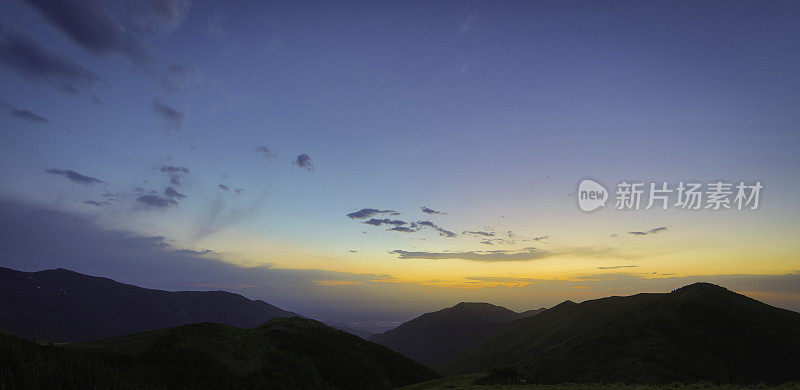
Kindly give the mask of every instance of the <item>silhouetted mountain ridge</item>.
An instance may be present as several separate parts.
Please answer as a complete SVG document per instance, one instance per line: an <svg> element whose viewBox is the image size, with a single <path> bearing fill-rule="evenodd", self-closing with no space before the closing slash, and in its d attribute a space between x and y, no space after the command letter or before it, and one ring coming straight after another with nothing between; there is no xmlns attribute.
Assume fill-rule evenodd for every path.
<svg viewBox="0 0 800 390"><path fill-rule="evenodd" d="M440 373L451 374L486 371L493 368L514 366L529 380L537 382L669 382L678 381L687 383L703 380L729 383L752 382L780 382L800 380L800 313L773 307L709 283L697 283L666 293L643 293L630 296L601 298L576 304L562 303L535 316L515 321L485 341L437 366Z"/></svg>
<svg viewBox="0 0 800 390"><path fill-rule="evenodd" d="M84 341L192 323L213 322L247 328L255 326L275 317L288 317L297 315L259 300L250 300L240 295L222 291L183 291L173 292L144 288L117 282L111 279L85 275L62 268L28 273L0 267L0 331L27 338L52 341Z"/></svg>
<svg viewBox="0 0 800 390"><path fill-rule="evenodd" d="M386 346L424 364L432 366L446 359L489 336L510 322L526 316L535 315L538 311L534 310L523 313L518 313L501 306L477 302L462 302L454 306L434 312L424 314L384 333L371 336L369 340Z"/></svg>
<svg viewBox="0 0 800 390"><path fill-rule="evenodd" d="M192 324L82 343L57 346L44 346L12 336L0 334L0 388L108 388L257 389L311 388L318 389L388 389L439 377L433 371L389 349L310 319L294 317L273 319L252 329L243 329L215 323Z"/></svg>

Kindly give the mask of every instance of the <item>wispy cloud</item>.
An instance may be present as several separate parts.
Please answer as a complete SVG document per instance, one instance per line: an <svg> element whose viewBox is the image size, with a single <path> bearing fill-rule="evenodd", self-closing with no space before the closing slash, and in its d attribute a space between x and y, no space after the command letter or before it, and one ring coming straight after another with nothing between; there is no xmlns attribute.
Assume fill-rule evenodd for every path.
<svg viewBox="0 0 800 390"><path fill-rule="evenodd" d="M170 106L157 101L154 101L152 107L155 114L161 121L161 127L168 131L178 131L182 129L186 115Z"/></svg>
<svg viewBox="0 0 800 390"><path fill-rule="evenodd" d="M431 209L426 206L421 207L421 209L422 212L428 214L439 214L446 215L446 213Z"/></svg>
<svg viewBox="0 0 800 390"><path fill-rule="evenodd" d="M441 227L430 221L418 221L417 223L419 226L428 227L433 229L439 233L439 235L450 238L455 237L456 237L456 234Z"/></svg>
<svg viewBox="0 0 800 390"><path fill-rule="evenodd" d="M81 91L88 91L97 83L108 84L92 71L76 63L69 56L54 53L46 49L35 40L21 33L15 32L0 25L0 63L31 82L42 82L57 90L72 95L77 94Z"/></svg>
<svg viewBox="0 0 800 390"><path fill-rule="evenodd" d="M270 160L277 158L277 154L270 150L267 146L261 145L255 149L255 151Z"/></svg>
<svg viewBox="0 0 800 390"><path fill-rule="evenodd" d="M137 198L137 201L146 205L158 208L166 208L172 206L176 206L179 204L176 200L169 198L163 198L156 195L149 194L147 195L143 195Z"/></svg>
<svg viewBox="0 0 800 390"><path fill-rule="evenodd" d="M471 277L465 277L465 279L474 281L478 281L492 283L534 283L544 281L547 279L540 279L521 277L501 277L479 276L473 276Z"/></svg>
<svg viewBox="0 0 800 390"><path fill-rule="evenodd" d="M170 244L166 242L166 237L160 235L154 236L138 236L124 235L120 240L124 245L128 247L139 248L144 248L148 249L153 248L165 248L170 246Z"/></svg>
<svg viewBox="0 0 800 390"><path fill-rule="evenodd" d="M88 185L93 184L100 184L105 183L98 179L80 174L74 171L70 170L61 170L53 168L45 171L51 174L63 176L64 177L75 183Z"/></svg>
<svg viewBox="0 0 800 390"><path fill-rule="evenodd" d="M479 231L463 231L462 234L467 235L479 236L488 237L494 237L495 233L493 232Z"/></svg>
<svg viewBox="0 0 800 390"><path fill-rule="evenodd" d="M207 249L199 251L187 249L178 249L180 250L175 250L175 253L182 255L198 256L213 255L218 255L219 253L209 249Z"/></svg>
<svg viewBox="0 0 800 390"><path fill-rule="evenodd" d="M406 225L408 223L402 220L380 219L373 218L369 220L362 223L367 224L375 226L380 226L383 224L398 226Z"/></svg>
<svg viewBox="0 0 800 390"><path fill-rule="evenodd" d="M99 207L106 206L104 205L109 205L112 203L105 201L96 201L88 200L83 202L84 204L91 205Z"/></svg>
<svg viewBox="0 0 800 390"><path fill-rule="evenodd" d="M386 230L388 231L397 231L407 233L412 233L417 231L418 230L410 227L402 226L395 226Z"/></svg>
<svg viewBox="0 0 800 390"><path fill-rule="evenodd" d="M152 34L177 27L183 21L191 6L192 0L151 0L149 1L129 1L125 2L125 15L123 15L122 21L127 28L138 33L147 34Z"/></svg>
<svg viewBox="0 0 800 390"><path fill-rule="evenodd" d="M302 169L311 172L315 171L315 168L312 162L310 157L306 154L298 155L293 164Z"/></svg>
<svg viewBox="0 0 800 390"><path fill-rule="evenodd" d="M237 203L232 206L226 201L226 197L221 196L217 196L213 202L205 206L203 212L199 216L199 220L195 223L196 231L193 238L199 240L253 215L263 204L267 197L267 194L261 194L249 203L244 205Z"/></svg>
<svg viewBox="0 0 800 390"><path fill-rule="evenodd" d="M105 7L105 2L93 0L60 0L56 1L40 0L26 0L48 20L84 49L96 55L121 54L128 57L135 64L142 66L150 61L150 55L137 38L129 34L115 18L108 11Z"/></svg>
<svg viewBox="0 0 800 390"><path fill-rule="evenodd" d="M527 247L519 249L498 250L450 251L444 251L438 252L395 250L388 252L396 255L402 259L457 259L488 262L499 261L525 261L559 257L577 257L595 259L633 259L639 256L619 252L616 248L606 247L564 247L545 250L532 247ZM494 245L494 242L481 242L487 245Z"/></svg>
<svg viewBox="0 0 800 390"><path fill-rule="evenodd" d="M17 109L9 104L4 102L0 101L0 106L6 109L10 115L15 117L32 123L41 124L50 124L49 120L32 112L28 110L22 109Z"/></svg>
<svg viewBox="0 0 800 390"><path fill-rule="evenodd" d="M190 173L190 170L187 168L182 166L166 165L162 165L159 169L160 171L168 174L170 178L170 184L174 186L181 186L181 180L182 176Z"/></svg>
<svg viewBox="0 0 800 390"><path fill-rule="evenodd" d="M575 246L571 247L562 247L549 250L553 256L574 257L597 259L614 259L633 260L641 257L641 255L633 253L628 253L621 251L616 247L600 246Z"/></svg>
<svg viewBox="0 0 800 390"><path fill-rule="evenodd" d="M628 234L641 236L643 235L654 234L668 230L668 227L658 227L656 228L650 229L646 231L634 231L628 232Z"/></svg>
<svg viewBox="0 0 800 390"><path fill-rule="evenodd" d="M601 266L596 268L598 269L607 270L612 269L629 268L633 268L640 267L637 265L618 265L614 266Z"/></svg>
<svg viewBox="0 0 800 390"><path fill-rule="evenodd" d="M548 252L535 248L530 247L519 250L467 251L469 252L434 252L414 251L394 250L388 253L397 255L401 259L429 259L433 260L450 259L455 259L486 262L501 262L537 260L549 256Z"/></svg>
<svg viewBox="0 0 800 390"><path fill-rule="evenodd" d="M167 187L164 191L164 195L168 198L173 199L171 198L183 199L187 196L179 192L172 187L170 186L171 187Z"/></svg>
<svg viewBox="0 0 800 390"><path fill-rule="evenodd" d="M362 219L374 216L374 215L381 214L399 215L401 214L393 210L382 210L371 208L363 208L363 209L347 214L347 217L353 219Z"/></svg>
<svg viewBox="0 0 800 390"><path fill-rule="evenodd" d="M167 166L165 165L158 169L162 172L171 173L189 174L190 172L191 171L187 168L182 166Z"/></svg>

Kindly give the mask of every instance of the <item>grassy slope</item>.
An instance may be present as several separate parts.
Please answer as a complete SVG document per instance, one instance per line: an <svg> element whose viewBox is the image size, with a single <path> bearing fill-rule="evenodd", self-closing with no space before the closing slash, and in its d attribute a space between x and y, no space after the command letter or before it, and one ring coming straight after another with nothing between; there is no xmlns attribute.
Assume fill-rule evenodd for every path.
<svg viewBox="0 0 800 390"><path fill-rule="evenodd" d="M536 315L540 310L533 310L522 313L517 313L501 306L497 306L486 303L472 303L462 302L455 306L426 314L406 322L394 329L371 336L369 340L386 346L428 366L433 366L482 341L516 319Z"/></svg>
<svg viewBox="0 0 800 390"><path fill-rule="evenodd" d="M470 390L502 389L515 390L596 390L667 390L671 389L680 390L708 389L731 390L754 389L800 390L800 383L795 382L772 386L761 384L747 386L723 384L719 385L704 382L691 384L685 384L675 383L660 385L622 384L571 383L555 384L502 384L480 385L474 383L487 375L485 374L468 374L458 376L443 378L420 383L402 387L397 390L437 390L441 389Z"/></svg>
<svg viewBox="0 0 800 390"><path fill-rule="evenodd" d="M11 336L0 336L0 388L80 388L87 385L102 388L308 388L385 389L435 378L436 374L425 367L381 346L311 320L294 317L274 319L254 329L244 329L210 323L182 326L85 343L60 346L45 346ZM8 377L13 377L14 385L8 385Z"/></svg>
<svg viewBox="0 0 800 390"><path fill-rule="evenodd" d="M772 307L714 285L698 284L685 287L669 294L639 294L628 297L612 297L576 304L567 302L533 317L518 320L486 342L437 367L444 375L484 371L498 367L516 366L536 383L581 382L607 382L662 383L675 381L692 382L703 380L725 383L783 382L797 380L800 375L800 314Z"/></svg>

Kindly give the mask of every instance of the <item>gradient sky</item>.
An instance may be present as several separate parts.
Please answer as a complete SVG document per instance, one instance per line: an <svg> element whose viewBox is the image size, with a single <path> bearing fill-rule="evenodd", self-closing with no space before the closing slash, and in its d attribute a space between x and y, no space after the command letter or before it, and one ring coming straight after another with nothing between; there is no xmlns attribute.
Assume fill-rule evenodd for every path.
<svg viewBox="0 0 800 390"><path fill-rule="evenodd" d="M520 310L616 294L669 290L697 280L710 280L778 306L800 310L800 152L800 3L793 1L751 2L293 2L12 0L0 3L0 265L28 271L62 267L149 287L171 289L227 289L305 314L332 320L405 320L412 315L469 300L487 301ZM616 210L609 206L593 213L580 212L573 192L583 178L594 178L613 191L618 182L761 182L763 186L758 210ZM396 211L369 217L435 224L408 234L347 216L364 208Z"/></svg>

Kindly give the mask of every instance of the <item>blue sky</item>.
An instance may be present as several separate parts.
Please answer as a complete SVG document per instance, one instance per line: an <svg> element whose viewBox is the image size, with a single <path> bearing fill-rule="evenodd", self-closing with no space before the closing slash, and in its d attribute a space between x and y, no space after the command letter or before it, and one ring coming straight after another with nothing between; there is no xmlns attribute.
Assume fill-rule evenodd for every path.
<svg viewBox="0 0 800 390"><path fill-rule="evenodd" d="M358 293L414 311L464 294L513 306L534 298L547 305L570 294L512 289L520 283L467 285L477 277L584 281L601 266L636 264L623 275L650 281L654 272L670 276L674 285L699 275L795 275L798 270L798 199L800 68L800 6L795 2L321 2L64 1L14 0L0 4L0 101L0 194L7 202L73 214L106 231L124 231L144 237L164 236L170 248L213 249L215 259L235 266L389 275L398 283L432 290L430 301L408 299L383 283ZM761 209L753 212L621 212L608 209L590 216L580 212L569 195L585 176L612 185L620 181L761 181L765 186ZM552 259L482 264L467 260L400 259L390 251L463 252L490 250L519 251L533 246L559 255ZM388 231L345 217L361 208L395 209L405 222L429 220L457 235L446 238L429 229L412 234ZM313 288L351 299L354 280L308 279ZM462 232L482 229L521 237L499 248L487 248L479 238ZM95 269L77 260L63 266L145 283L114 263ZM611 239L611 235L662 227L670 228L656 236ZM85 184L45 171L71 170L104 183ZM783 306L800 307L800 291L794 290L772 299ZM16 266L62 266L60 259L14 260ZM605 296L609 285L633 291L637 284L610 283L585 295ZM294 306L301 303L252 291L249 295ZM163 167L186 167L177 186ZM202 283L188 280L156 286L175 289ZM755 293L776 294L765 281ZM422 205L448 214L423 214ZM166 196L168 186L185 197ZM162 208L144 200L162 199ZM491 288L510 289L496 296Z"/></svg>

